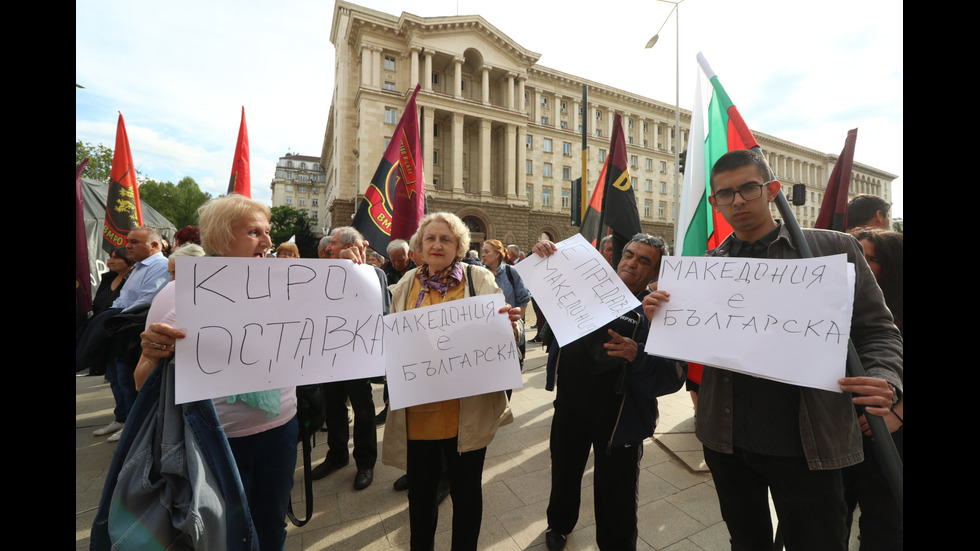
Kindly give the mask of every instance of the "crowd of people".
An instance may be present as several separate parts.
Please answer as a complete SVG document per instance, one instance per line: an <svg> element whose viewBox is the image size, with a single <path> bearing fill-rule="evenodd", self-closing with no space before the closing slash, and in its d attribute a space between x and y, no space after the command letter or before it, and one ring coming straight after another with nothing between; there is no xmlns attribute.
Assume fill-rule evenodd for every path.
<svg viewBox="0 0 980 551"><path fill-rule="evenodd" d="M888 220L887 207L861 196L855 200L853 235L807 229L803 235L817 256L844 253L858 273L851 336L868 375L840 379L841 394L811 389L705 366L698 393L696 425L734 549L771 549L773 538L767 495L771 492L786 549L846 549L851 515L859 505L862 549L902 549L902 513L881 474L871 442L868 415L882 416L901 454L903 429L902 312L902 235L868 226ZM644 440L653 435L658 417L658 397L680 390L687 378L687 362L646 354L643 344L654 316L672 297L656 285L662 258L670 254L664 239L641 232L623 246L614 271L642 305L564 347L551 339L543 316L514 265L526 257L519 247L490 238L471 250L469 230L457 216L443 212L427 214L410 240L393 239L381 255L352 227L335 228L318 245L318 257L372 265L381 289L383 313L402 312L477 295L503 293L507 303L497 314L510 320L522 362L528 340L523 327L526 309L533 304L548 353L546 389L556 391L550 437L551 485L545 540L549 551L561 551L578 521L582 478L591 452L595 462L594 493L597 543L600 549L637 549L637 487ZM440 500L452 496L452 549L477 549L483 509L482 476L487 450L498 428L513 421L508 390L390 410L386 384L383 404L375 404L371 385L384 380L367 378L322 384L327 451L311 477L321 480L355 462L353 489L362 490L372 484L378 455L377 426L384 425L382 463L405 471L394 489L407 489L411 549L433 549ZM93 313L76 345L76 371L105 372L116 403L113 422L93 433L118 440L141 385L159 365L188 369L173 362L175 344L185 336L175 320L174 255L264 258L272 252L269 207L234 194L207 202L199 212L199 227L180 230L168 272L162 237L150 227L131 230L127 246L112 251L93 303ZM297 389L283 388L211 399L237 469L260 550L282 550L286 539L285 521L297 458ZM784 222L772 217L768 206L778 192L761 157L745 151L722 156L711 173L711 204L734 227L733 234L708 255L765 258L797 258ZM557 253L559 245L543 239L528 253L544 257ZM277 258L300 258L295 244L285 242L274 249ZM613 265L612 239L599 243L601 254ZM138 330L116 330L121 317ZM353 454L349 450L351 412L353 416Z"/></svg>

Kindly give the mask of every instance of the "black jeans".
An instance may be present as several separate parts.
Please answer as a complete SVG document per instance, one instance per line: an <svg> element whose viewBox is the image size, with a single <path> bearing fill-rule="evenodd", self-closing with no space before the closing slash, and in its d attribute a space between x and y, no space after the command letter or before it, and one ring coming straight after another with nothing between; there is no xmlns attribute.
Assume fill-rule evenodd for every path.
<svg viewBox="0 0 980 551"><path fill-rule="evenodd" d="M733 551L752 550L772 550L773 534L767 491L771 493L786 550L847 551L847 510L843 494L842 470L809 470L805 457L782 457L759 454L736 448L734 454L720 453L704 447L704 458L712 474L719 499L722 515L728 527Z"/></svg>
<svg viewBox="0 0 980 551"><path fill-rule="evenodd" d="M457 452L458 438L443 440L409 440L407 446L407 466L410 483L409 491L410 545L411 551L429 551L433 549L438 516L438 489L444 461L448 473L453 506L451 550L456 551L476 551L482 519L482 474L487 448L461 453Z"/></svg>
<svg viewBox="0 0 980 551"><path fill-rule="evenodd" d="M865 459L862 463L844 469L845 494L849 510L847 526L850 530L854 508L859 505L861 510L859 519L860 539L860 550L865 551L900 551L904 548L903 511L899 508L894 494L877 458L878 454L870 437L863 436ZM903 427L891 435L900 457L904 459L903 445L904 437Z"/></svg>
<svg viewBox="0 0 980 551"><path fill-rule="evenodd" d="M326 458L332 462L342 463L349 460L348 443L350 439L350 431L347 417L346 398L350 399L354 417L353 437L354 441L353 456L358 469L373 469L377 460L377 431L375 420L376 415L371 386L369 379L359 379L322 384L325 404L325 420L328 431L327 439L328 449Z"/></svg>

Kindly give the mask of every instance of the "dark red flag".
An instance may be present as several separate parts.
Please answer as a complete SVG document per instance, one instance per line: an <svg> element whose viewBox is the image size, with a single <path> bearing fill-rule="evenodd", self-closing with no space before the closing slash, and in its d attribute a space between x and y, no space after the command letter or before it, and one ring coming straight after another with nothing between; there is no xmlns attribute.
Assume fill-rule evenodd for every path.
<svg viewBox="0 0 980 551"><path fill-rule="evenodd" d="M611 233L614 237L614 258L617 264L622 247L636 234L641 232L641 228L635 196L628 170L626 146L620 114L616 114L614 118L610 149L585 214L580 232L594 246L598 246L599 240Z"/></svg>
<svg viewBox="0 0 980 551"><path fill-rule="evenodd" d="M106 203L106 214L104 222L102 246L108 252L119 246L125 245L127 235L132 228L142 225L141 207L135 170L123 117L120 112L118 120L116 139Z"/></svg>
<svg viewBox="0 0 980 551"><path fill-rule="evenodd" d="M388 243L393 239L408 239L414 234L425 211L425 187L422 163L416 98L420 89L418 84L407 104L387 148L355 214L352 224L370 243L373 249L385 256Z"/></svg>
<svg viewBox="0 0 980 551"><path fill-rule="evenodd" d="M844 147L831 173L817 220L814 227L820 229L829 229L842 232L846 230L848 194L850 180L852 171L854 150L856 142L857 128L848 131Z"/></svg>
<svg viewBox="0 0 980 551"><path fill-rule="evenodd" d="M240 126L227 194L236 193L250 198L250 169L248 137L245 118L244 107L242 107L242 114Z"/></svg>

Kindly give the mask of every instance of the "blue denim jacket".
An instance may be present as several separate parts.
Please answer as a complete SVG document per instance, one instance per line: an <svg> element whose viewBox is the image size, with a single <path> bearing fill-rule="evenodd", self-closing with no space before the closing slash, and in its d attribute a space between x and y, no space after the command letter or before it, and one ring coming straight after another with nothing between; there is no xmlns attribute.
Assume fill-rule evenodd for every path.
<svg viewBox="0 0 980 551"><path fill-rule="evenodd" d="M139 393L112 458L91 535L91 550L192 548L197 549L258 551L258 544L235 461L211 400L174 405L174 368L172 359L163 362L150 375Z"/></svg>

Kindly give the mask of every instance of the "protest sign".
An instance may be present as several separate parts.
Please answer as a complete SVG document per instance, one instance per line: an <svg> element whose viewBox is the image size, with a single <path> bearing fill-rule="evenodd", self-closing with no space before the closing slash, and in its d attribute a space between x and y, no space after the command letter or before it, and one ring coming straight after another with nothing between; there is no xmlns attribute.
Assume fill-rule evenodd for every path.
<svg viewBox="0 0 980 551"><path fill-rule="evenodd" d="M532 255L514 266L547 319L548 324L561 347L603 326L625 312L635 309L640 304L601 254L580 235L577 234L557 244L557 253L547 257Z"/></svg>
<svg viewBox="0 0 980 551"><path fill-rule="evenodd" d="M798 260L707 257L662 257L658 289L670 292L669 300L655 312L645 349L650 354L696 362L801 386L840 392L837 379L844 376L854 290L853 265L846 263L846 254Z"/></svg>
<svg viewBox="0 0 980 551"><path fill-rule="evenodd" d="M383 344L384 335L382 289L374 268L344 260L227 258L217 257L178 257L177 262L176 323L187 335L177 343L175 390L178 403L248 392L308 384L379 376L384 373Z"/></svg>
<svg viewBox="0 0 980 551"><path fill-rule="evenodd" d="M387 381L391 410L410 406L510 389L520 388L522 384L517 345L511 323L506 315L496 313L506 302L502 293L473 297L391 314L384 318Z"/></svg>

